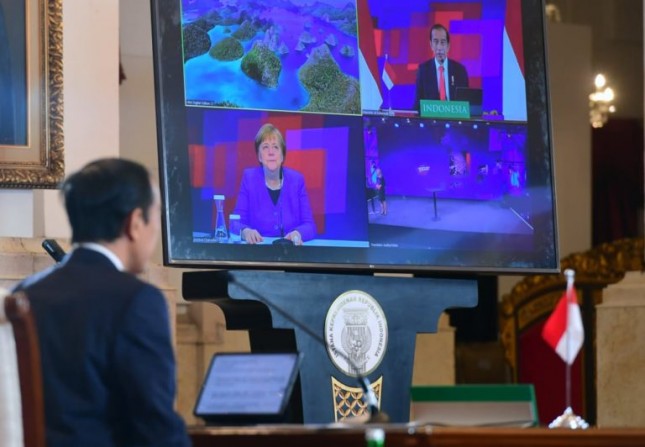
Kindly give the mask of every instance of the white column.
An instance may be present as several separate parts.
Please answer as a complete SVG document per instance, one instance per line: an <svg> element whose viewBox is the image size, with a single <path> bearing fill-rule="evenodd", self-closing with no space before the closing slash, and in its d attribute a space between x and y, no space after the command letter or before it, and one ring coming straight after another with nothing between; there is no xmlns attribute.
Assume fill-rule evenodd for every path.
<svg viewBox="0 0 645 447"><path fill-rule="evenodd" d="M603 292L603 303L596 307L596 360L597 426L602 427L645 427L645 401L641 398L645 392L645 383L642 379L645 362L645 353L642 342L645 338L645 326L642 322L645 318L645 274L638 272L628 272L621 282L608 286Z"/></svg>

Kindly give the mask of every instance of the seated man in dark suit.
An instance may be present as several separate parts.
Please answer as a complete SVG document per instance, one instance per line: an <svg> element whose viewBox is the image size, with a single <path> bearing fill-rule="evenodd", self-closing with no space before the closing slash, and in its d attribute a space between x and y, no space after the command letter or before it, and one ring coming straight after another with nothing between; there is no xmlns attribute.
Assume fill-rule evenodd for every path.
<svg viewBox="0 0 645 447"><path fill-rule="evenodd" d="M448 31L442 24L435 24L430 31L430 43L434 54L433 58L420 64L417 71L416 88L416 98L415 103L418 111L420 108L420 100L424 99L437 100L454 100L457 87L468 87L469 83L467 69L460 63L448 58L450 43L450 36Z"/></svg>
<svg viewBox="0 0 645 447"><path fill-rule="evenodd" d="M52 447L88 446L96 447L129 446L182 447L190 445L184 423L173 409L175 394L175 363L166 301L158 289L134 276L143 271L152 255L158 239L161 217L159 192L144 167L134 162L118 159L103 159L89 164L66 180L61 187L72 232L73 249L58 265L24 280L17 288L25 290L30 299L39 337L43 373L47 446Z"/></svg>

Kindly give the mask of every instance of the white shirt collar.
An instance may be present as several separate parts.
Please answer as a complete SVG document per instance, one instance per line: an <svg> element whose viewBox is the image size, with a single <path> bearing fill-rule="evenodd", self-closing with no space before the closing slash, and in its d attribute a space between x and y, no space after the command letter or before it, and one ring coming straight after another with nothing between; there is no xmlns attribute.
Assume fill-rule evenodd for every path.
<svg viewBox="0 0 645 447"><path fill-rule="evenodd" d="M77 244L74 246L95 251L100 253L107 257L119 271L124 271L124 266L121 260L110 250L101 244L88 242Z"/></svg>

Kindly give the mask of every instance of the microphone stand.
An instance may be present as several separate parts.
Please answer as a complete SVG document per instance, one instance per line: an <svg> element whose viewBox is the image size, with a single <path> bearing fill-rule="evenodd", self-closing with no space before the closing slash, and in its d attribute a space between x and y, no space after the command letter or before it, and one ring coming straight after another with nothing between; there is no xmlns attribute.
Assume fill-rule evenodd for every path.
<svg viewBox="0 0 645 447"><path fill-rule="evenodd" d="M371 386L369 379L358 372L359 369L349 356L340 351L336 351L356 372L358 381L363 393L365 404L367 405L369 417L366 423L385 423L389 422L389 416L385 413L380 411L378 407L378 400ZM234 276L227 272L227 277L230 282L235 284L246 292L250 294L259 301L275 311L295 326L299 328L317 342L326 348L328 347L324 338L294 317L288 312L269 300L259 293L244 284L237 281Z"/></svg>
<svg viewBox="0 0 645 447"><path fill-rule="evenodd" d="M275 245L294 245L293 241L290 240L285 238L284 235L283 213L282 210L282 198L281 196L278 200L279 204L279 216L280 234L280 238L274 240L272 244Z"/></svg>

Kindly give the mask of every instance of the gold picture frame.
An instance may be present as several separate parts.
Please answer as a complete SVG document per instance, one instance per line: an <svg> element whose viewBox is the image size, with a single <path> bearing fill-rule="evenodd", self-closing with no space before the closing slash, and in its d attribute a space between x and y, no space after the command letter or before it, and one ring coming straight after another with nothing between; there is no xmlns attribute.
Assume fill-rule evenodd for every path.
<svg viewBox="0 0 645 447"><path fill-rule="evenodd" d="M0 105L0 122L8 125L9 129L3 134L0 127L0 188L20 188L39 189L56 188L64 176L63 101L63 59L62 0L0 0L0 39L5 39L4 45L0 40L0 47L9 48L0 57L5 57L4 63L0 60L0 67L11 67L0 74L0 82L4 79L6 84L0 84L0 97L11 98Z"/></svg>

